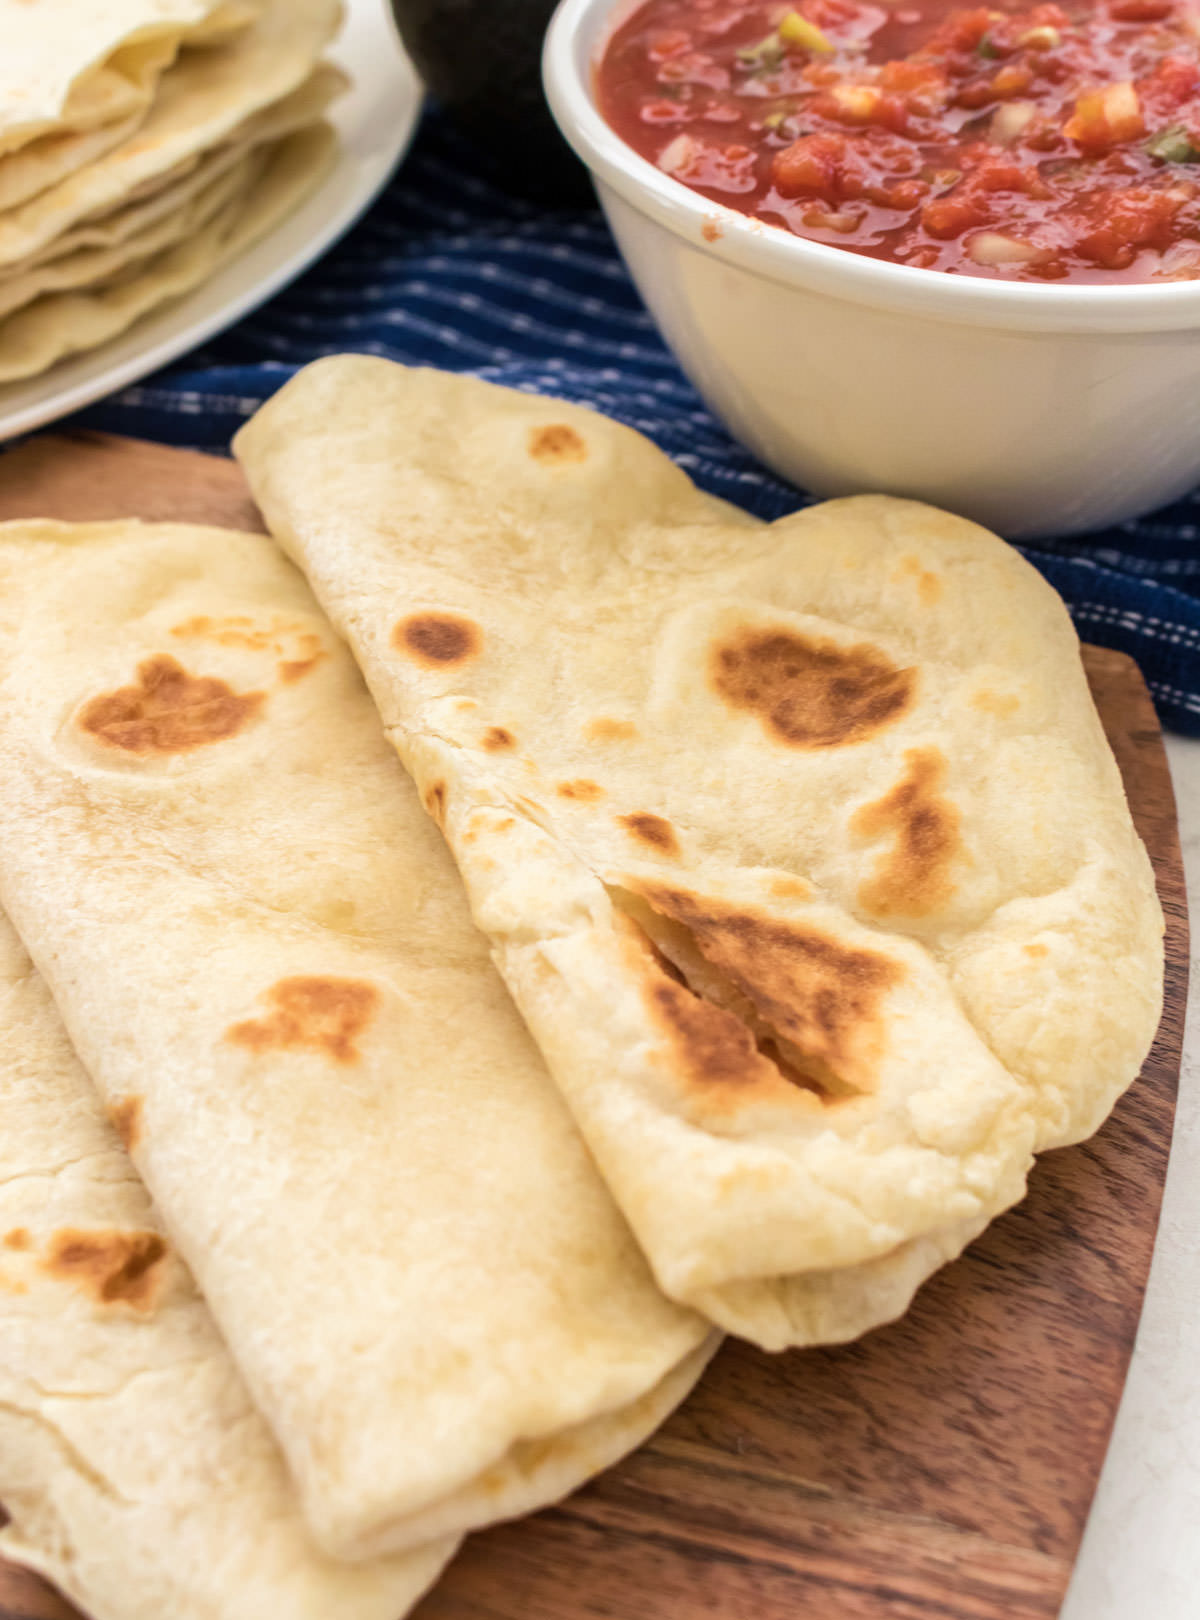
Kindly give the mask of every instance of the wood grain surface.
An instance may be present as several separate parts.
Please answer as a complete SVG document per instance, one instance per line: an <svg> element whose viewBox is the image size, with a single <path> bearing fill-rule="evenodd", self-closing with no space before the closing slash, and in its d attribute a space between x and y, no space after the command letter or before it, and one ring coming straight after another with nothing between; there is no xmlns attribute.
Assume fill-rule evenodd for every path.
<svg viewBox="0 0 1200 1620"><path fill-rule="evenodd" d="M1140 674L1124 655L1088 648L1084 657L1095 700L1122 771L1137 825L1152 855L1167 918L1167 992L1164 1019L1143 1074L1095 1140L1042 1158L1025 1201L923 1289L907 1318L848 1347L771 1356L729 1341L693 1396L648 1446L556 1509L473 1537L415 1618L426 1620L1051 1620L1061 1605L1119 1402L1149 1267L1170 1141L1187 987L1187 914L1172 788L1159 729ZM89 435L36 440L0 457L0 516L112 517L129 514L248 527L260 526L234 464L183 452ZM0 1563L0 1620L71 1620L74 1612L35 1577Z"/></svg>

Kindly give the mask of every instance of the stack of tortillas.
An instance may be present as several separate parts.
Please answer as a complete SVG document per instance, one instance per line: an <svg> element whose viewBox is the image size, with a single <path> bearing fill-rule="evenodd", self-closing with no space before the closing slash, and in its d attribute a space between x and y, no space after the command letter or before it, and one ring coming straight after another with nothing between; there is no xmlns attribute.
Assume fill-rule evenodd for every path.
<svg viewBox="0 0 1200 1620"><path fill-rule="evenodd" d="M0 0L0 383L34 376L68 355L103 344L155 308L195 287L282 220L325 175L334 155L334 135L322 115L345 81L321 56L341 20L336 0Z"/></svg>
<svg viewBox="0 0 1200 1620"><path fill-rule="evenodd" d="M763 526L706 497L640 436L579 408L388 363L345 357L306 369L243 432L236 447L270 527L310 583L266 536L133 523L0 525L0 903L0 1080L9 1111L0 1142L0 1495L12 1516L2 1550L47 1572L99 1620L395 1619L430 1583L464 1532L557 1499L648 1436L700 1375L723 1327L772 1348L846 1339L903 1312L920 1282L1021 1196L1035 1152L1091 1133L1139 1070L1162 1004L1161 914L1061 603L1012 550L974 526L904 501L842 501Z"/></svg>

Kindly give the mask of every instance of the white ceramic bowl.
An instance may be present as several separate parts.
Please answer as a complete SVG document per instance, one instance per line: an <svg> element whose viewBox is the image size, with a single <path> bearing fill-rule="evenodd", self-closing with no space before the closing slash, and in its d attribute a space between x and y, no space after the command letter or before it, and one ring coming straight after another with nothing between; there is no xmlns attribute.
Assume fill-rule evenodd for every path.
<svg viewBox="0 0 1200 1620"><path fill-rule="evenodd" d="M916 497L971 516L1011 538L1079 534L1142 514L1200 484L1200 282L1111 286L1002 283L904 267L805 240L707 200L636 154L605 122L592 96L593 67L614 25L634 8L627 0L562 0L545 40L544 77L551 108L567 139L592 172L602 204L640 292L686 373L733 433L780 474L823 496L876 490Z"/></svg>

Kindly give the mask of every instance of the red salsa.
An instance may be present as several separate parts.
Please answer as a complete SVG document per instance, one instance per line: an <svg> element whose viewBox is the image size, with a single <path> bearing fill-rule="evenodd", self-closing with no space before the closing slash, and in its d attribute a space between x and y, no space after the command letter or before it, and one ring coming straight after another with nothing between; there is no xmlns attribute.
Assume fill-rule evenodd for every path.
<svg viewBox="0 0 1200 1620"><path fill-rule="evenodd" d="M949 0L798 0L794 6L753 0L647 0L611 38L596 75L601 111L620 135L659 168L711 199L811 239L907 265L983 277L1045 281L1110 282L1200 278L1200 0L1101 0L1032 6L1013 0L966 8Z"/></svg>

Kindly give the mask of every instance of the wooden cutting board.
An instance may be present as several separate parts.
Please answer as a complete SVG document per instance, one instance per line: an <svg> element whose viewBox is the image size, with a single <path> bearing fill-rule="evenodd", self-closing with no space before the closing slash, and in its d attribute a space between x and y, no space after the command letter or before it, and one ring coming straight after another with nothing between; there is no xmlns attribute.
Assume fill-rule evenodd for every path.
<svg viewBox="0 0 1200 1620"><path fill-rule="evenodd" d="M1093 693L1124 777L1137 826L1152 855L1167 918L1167 1011L1143 1075L1093 1142L1043 1158L1025 1201L923 1289L906 1319L849 1347L772 1357L730 1341L690 1400L642 1450L555 1510L473 1537L416 1617L426 1620L1049 1620L1061 1606L1115 1415L1139 1317L1167 1162L1185 1009L1188 953L1186 902L1171 783L1155 714L1135 664L1120 654L1089 648L1084 655ZM0 458L0 518L36 515L80 519L128 515L260 527L237 468L214 458L92 435L34 440ZM70 1620L75 1612L36 1578L0 1564L0 1620Z"/></svg>

